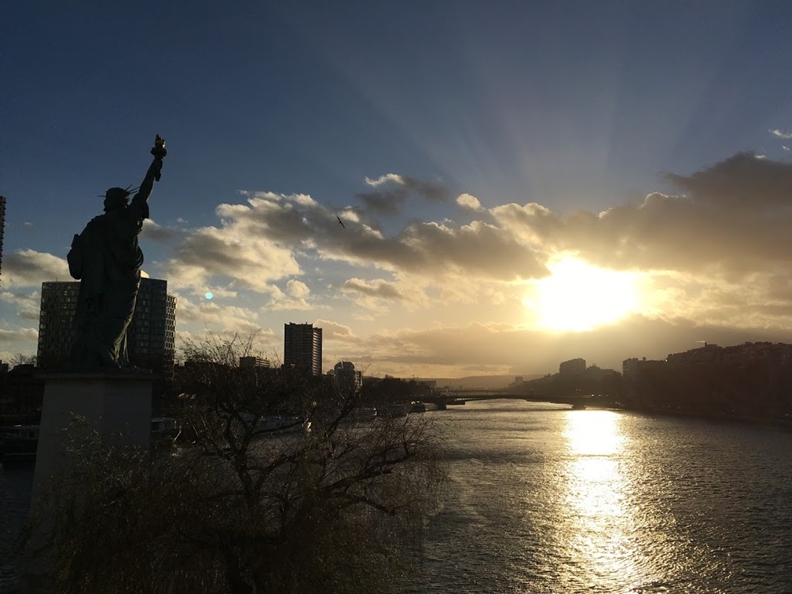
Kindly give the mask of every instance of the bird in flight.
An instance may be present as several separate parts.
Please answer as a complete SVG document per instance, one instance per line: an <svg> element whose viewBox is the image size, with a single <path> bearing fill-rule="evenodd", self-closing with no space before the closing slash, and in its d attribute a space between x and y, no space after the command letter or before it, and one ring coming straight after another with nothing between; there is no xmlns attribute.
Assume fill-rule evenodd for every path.
<svg viewBox="0 0 792 594"><path fill-rule="evenodd" d="M336 215L338 222L344 229L345 227L345 226L343 222L338 215Z"/></svg>

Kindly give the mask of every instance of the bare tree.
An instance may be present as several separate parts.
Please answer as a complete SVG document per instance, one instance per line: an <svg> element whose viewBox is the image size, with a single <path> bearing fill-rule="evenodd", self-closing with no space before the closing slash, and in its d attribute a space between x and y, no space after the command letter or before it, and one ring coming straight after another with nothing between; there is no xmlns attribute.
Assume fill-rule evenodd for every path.
<svg viewBox="0 0 792 594"><path fill-rule="evenodd" d="M10 363L10 367L13 368L22 365L35 365L37 361L36 356L31 354L18 353L12 357Z"/></svg>
<svg viewBox="0 0 792 594"><path fill-rule="evenodd" d="M94 442L76 448L75 470L68 478L69 488L54 488L49 510L57 510L46 561L55 570L55 590L67 593L100 592L224 593L309 592L385 592L399 589L417 557L422 526L444 477L435 457L438 444L437 428L423 416L359 419L359 394L321 378L306 377L283 370L239 369L238 358L251 350L251 341L213 339L184 349L190 377L180 400L181 433L175 447L150 453L116 449Z"/></svg>

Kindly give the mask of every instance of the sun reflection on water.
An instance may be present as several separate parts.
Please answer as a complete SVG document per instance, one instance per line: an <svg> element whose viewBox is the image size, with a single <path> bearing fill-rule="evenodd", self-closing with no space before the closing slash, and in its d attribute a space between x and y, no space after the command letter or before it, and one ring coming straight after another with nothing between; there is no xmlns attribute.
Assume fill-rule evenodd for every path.
<svg viewBox="0 0 792 594"><path fill-rule="evenodd" d="M567 426L564 432L568 449L566 505L569 513L565 525L565 534L578 580L584 584L607 583L615 578L637 574L639 561L630 540L634 522L627 500L629 485L623 471L625 438L619 427L620 419L618 414L608 411L575 411L567 414Z"/></svg>

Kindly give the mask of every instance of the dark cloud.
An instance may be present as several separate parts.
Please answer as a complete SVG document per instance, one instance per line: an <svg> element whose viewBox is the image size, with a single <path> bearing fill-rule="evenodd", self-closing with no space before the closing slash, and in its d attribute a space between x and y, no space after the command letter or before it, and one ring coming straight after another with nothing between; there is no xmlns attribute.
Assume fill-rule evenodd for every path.
<svg viewBox="0 0 792 594"><path fill-rule="evenodd" d="M365 209L371 213L386 216L392 216L398 214L409 196L410 191L402 185L388 190L378 191L367 193L362 193L355 195L363 204Z"/></svg>
<svg viewBox="0 0 792 594"><path fill-rule="evenodd" d="M446 202L451 198L450 193L444 184L438 181L423 181L407 176L403 176L406 187L431 202Z"/></svg>
<svg viewBox="0 0 792 594"><path fill-rule="evenodd" d="M139 237L143 240L147 240L165 243L177 240L184 236L185 231L177 229L162 226L150 219L145 219L143 227Z"/></svg>
<svg viewBox="0 0 792 594"><path fill-rule="evenodd" d="M696 272L715 267L724 275L737 279L752 272L775 270L792 265L792 209L786 208L792 194L792 165L758 158L747 153L737 155L691 176L673 176L674 181L689 194L680 196L652 193L640 205L624 204L600 213L579 211L564 215L553 212L537 204L508 204L490 210L501 230L550 251L574 251L593 264L616 269L652 270L672 270Z"/></svg>
<svg viewBox="0 0 792 594"><path fill-rule="evenodd" d="M688 176L667 173L666 178L678 187L689 194L693 200L734 208L754 208L787 206L792 204L792 164L775 161L757 156L751 152L744 152L735 155L707 169Z"/></svg>
<svg viewBox="0 0 792 594"><path fill-rule="evenodd" d="M449 190L441 181L426 181L411 177L392 174L388 174L376 180L367 179L367 183L373 187L388 186L387 188L355 195L370 212L384 216L392 216L398 214L406 201L411 194L416 194L431 202L447 202L451 197Z"/></svg>
<svg viewBox="0 0 792 594"><path fill-rule="evenodd" d="M335 256L340 259L348 259L396 271L438 278L450 276L461 276L502 280L528 279L545 276L547 271L539 254L513 236L494 226L476 221L469 225L453 227L436 223L421 223L415 222L392 237L383 237L377 234L357 234L335 248Z"/></svg>
<svg viewBox="0 0 792 594"><path fill-rule="evenodd" d="M380 299L396 301L405 299L405 297L394 285L383 280L367 281L359 279L349 279L342 284L340 288L343 291L358 293L362 294L366 296Z"/></svg>

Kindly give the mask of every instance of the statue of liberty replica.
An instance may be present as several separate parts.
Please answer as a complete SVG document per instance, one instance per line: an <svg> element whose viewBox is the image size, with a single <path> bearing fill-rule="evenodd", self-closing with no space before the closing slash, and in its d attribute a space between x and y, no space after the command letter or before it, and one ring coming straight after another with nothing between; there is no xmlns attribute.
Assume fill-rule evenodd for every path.
<svg viewBox="0 0 792 594"><path fill-rule="evenodd" d="M129 197L135 190L117 187L109 188L104 195L104 214L94 217L79 235L75 235L67 258L71 276L81 281L73 327L74 331L70 363L70 370L78 372L101 372L119 370L132 370L127 354L126 333L134 312L143 257L137 241L144 221L149 215L148 199L152 192L155 182L160 180L163 159L167 153L164 139L157 135L151 153L154 158L141 184L130 201Z"/></svg>

